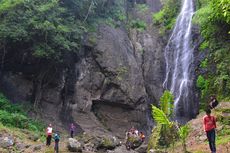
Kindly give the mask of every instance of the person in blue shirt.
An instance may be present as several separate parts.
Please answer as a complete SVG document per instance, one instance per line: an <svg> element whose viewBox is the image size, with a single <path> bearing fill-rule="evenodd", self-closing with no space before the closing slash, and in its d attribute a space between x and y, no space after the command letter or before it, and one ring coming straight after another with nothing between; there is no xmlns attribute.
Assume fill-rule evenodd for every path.
<svg viewBox="0 0 230 153"><path fill-rule="evenodd" d="M54 149L55 153L58 153L59 151L59 145L60 137L58 133L55 133L54 138L55 144Z"/></svg>

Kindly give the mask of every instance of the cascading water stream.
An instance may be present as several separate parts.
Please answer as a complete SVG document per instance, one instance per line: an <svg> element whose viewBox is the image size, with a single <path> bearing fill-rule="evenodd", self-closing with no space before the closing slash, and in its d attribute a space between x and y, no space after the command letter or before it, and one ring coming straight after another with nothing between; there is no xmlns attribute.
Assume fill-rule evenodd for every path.
<svg viewBox="0 0 230 153"><path fill-rule="evenodd" d="M191 65L192 65L194 59L193 54L193 50L191 36L191 32L192 18L194 11L193 0L183 0L182 7L181 11L177 18L176 24L167 44L164 55L166 62L166 76L163 85L164 88L170 90L173 94L175 98L174 106L175 110L176 116L189 116L189 112L191 112L190 102L191 98L189 97L193 96L192 89L193 84L192 77L194 72Z"/></svg>

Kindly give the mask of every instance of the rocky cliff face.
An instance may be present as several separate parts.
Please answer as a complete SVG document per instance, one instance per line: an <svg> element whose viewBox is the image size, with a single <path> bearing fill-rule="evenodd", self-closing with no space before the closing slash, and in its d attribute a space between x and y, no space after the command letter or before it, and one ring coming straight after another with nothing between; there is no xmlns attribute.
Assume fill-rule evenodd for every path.
<svg viewBox="0 0 230 153"><path fill-rule="evenodd" d="M94 35L90 35L85 38L83 51L77 56L70 55L68 63L64 65L48 65L45 63L36 64L28 62L18 64L24 69L12 69L10 65L2 71L0 81L0 89L14 101L25 101L30 102L40 109L37 114L31 112L32 115L38 115L45 120L54 124L55 128L62 127L68 127L68 123L75 121L84 131L96 134L113 134L119 137L124 137L124 132L132 126L134 126L141 130L145 131L149 131L149 104L158 102L163 90L162 85L164 69L162 46L155 30L151 28L151 24L148 15L145 20L149 23L148 29L142 33L135 30L128 31L103 25L99 27L98 32ZM156 11L158 6L160 6L160 2L156 0L156 5L151 1L146 1L146 3L152 6L150 11ZM17 64L12 61L11 65ZM30 73L27 72L30 66Z"/></svg>

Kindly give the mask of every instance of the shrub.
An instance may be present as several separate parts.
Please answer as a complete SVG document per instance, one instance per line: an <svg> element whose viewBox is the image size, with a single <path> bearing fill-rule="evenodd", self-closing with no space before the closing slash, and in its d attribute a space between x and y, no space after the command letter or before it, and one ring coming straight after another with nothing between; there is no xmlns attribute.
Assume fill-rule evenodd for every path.
<svg viewBox="0 0 230 153"><path fill-rule="evenodd" d="M5 126L14 127L18 128L27 129L33 131L41 131L44 129L44 125L38 121L35 121L27 117L27 116L22 106L14 104L11 104L9 100L1 93L0 94L0 123L4 125Z"/></svg>
<svg viewBox="0 0 230 153"><path fill-rule="evenodd" d="M205 60L202 61L200 65L201 68L207 68L208 64L208 59L206 57Z"/></svg>
<svg viewBox="0 0 230 153"><path fill-rule="evenodd" d="M202 90L207 88L208 86L208 81L206 80L205 79L203 76L199 75L197 81L196 86Z"/></svg>
<svg viewBox="0 0 230 153"><path fill-rule="evenodd" d="M131 28L136 28L137 30L142 31L146 29L147 25L145 21L138 19L136 20L132 20L130 24Z"/></svg>
<svg viewBox="0 0 230 153"><path fill-rule="evenodd" d="M152 17L153 23L160 26L160 33L163 34L168 30L171 30L173 27L176 21L176 18L179 11L180 5L180 1L174 0L165 0L163 4L163 8L157 13L153 14Z"/></svg>

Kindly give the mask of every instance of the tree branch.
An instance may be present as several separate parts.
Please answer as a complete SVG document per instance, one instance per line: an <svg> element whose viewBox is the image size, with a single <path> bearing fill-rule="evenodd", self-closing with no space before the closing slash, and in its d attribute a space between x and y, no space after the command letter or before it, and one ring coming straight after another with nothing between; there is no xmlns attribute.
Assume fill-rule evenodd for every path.
<svg viewBox="0 0 230 153"><path fill-rule="evenodd" d="M95 1L91 0L91 3L88 9L87 15L86 15L84 20L83 23L85 23L85 21L86 21L88 17L92 7L94 3L94 2Z"/></svg>

